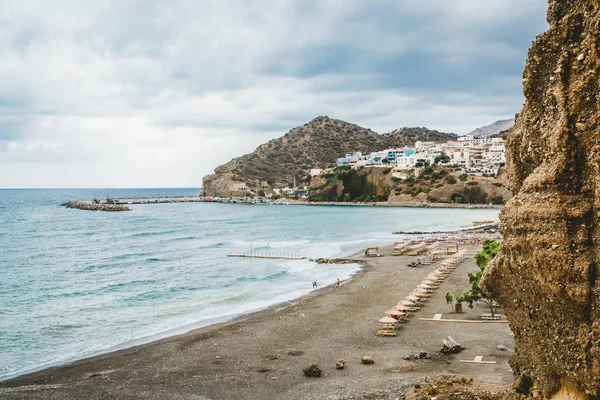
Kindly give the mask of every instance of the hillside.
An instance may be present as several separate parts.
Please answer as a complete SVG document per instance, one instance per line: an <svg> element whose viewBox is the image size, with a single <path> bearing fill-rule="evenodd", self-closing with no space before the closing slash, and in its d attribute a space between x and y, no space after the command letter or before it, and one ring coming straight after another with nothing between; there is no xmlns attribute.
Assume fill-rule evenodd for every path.
<svg viewBox="0 0 600 400"><path fill-rule="evenodd" d="M512 119L502 120L497 121L489 125L478 128L470 132L469 134L474 136L483 138L491 136L507 130L511 128L515 124L515 120L513 117Z"/></svg>
<svg viewBox="0 0 600 400"><path fill-rule="evenodd" d="M365 153L389 148L414 145L415 141L444 141L454 139L456 135L423 128L401 128L385 134L380 134L360 126L324 116L316 118L304 125L292 129L282 137L271 140L261 145L252 153L233 159L229 162L216 168L214 173L203 178L203 195L227 197L237 195L244 195L251 190L256 191L262 189L292 187L295 177L297 185L306 184L310 181L309 169L317 167L325 169L335 166L337 158L347 153L358 151Z"/></svg>
<svg viewBox="0 0 600 400"><path fill-rule="evenodd" d="M497 178L468 175L459 168L435 165L415 173L387 168L367 168L351 169L344 167L328 170L312 179L309 193L311 201L371 202L380 201L388 201L394 203L430 202L480 204L487 203L502 204L511 197L506 174L502 169Z"/></svg>

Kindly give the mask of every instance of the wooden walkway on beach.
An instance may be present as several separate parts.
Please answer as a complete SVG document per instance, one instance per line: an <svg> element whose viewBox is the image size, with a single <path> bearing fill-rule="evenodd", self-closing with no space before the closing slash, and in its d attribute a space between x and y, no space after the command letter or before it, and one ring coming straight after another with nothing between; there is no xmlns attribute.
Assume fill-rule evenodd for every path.
<svg viewBox="0 0 600 400"><path fill-rule="evenodd" d="M231 257L240 257L251 258L274 259L298 260L308 259L309 258L295 255L291 255L272 253L231 253L226 256Z"/></svg>

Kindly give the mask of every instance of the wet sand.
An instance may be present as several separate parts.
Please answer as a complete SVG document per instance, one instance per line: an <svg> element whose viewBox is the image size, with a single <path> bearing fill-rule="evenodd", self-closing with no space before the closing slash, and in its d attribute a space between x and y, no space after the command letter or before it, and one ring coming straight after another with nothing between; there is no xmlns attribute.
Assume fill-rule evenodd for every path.
<svg viewBox="0 0 600 400"><path fill-rule="evenodd" d="M0 383L0 399L258 399L356 399L368 396L380 399L397 399L415 382L438 374L449 373L475 378L479 386L492 390L506 389L513 380L508 361L513 352L513 339L507 324L470 324L420 321L419 317L429 317L444 312L444 318L476 319L487 310L483 304L458 315L451 314L443 294L448 291L455 296L466 290L468 283L467 272L477 270L472 257L479 247L464 246L468 251L467 259L445 280L423 307L403 324L396 337L377 337L378 320L438 266L440 262L414 269L405 266L416 257L391 257L391 247L380 249L383 257L369 258L359 255L352 257L368 262L362 272L339 287L322 288L301 299L229 322L215 325L150 343L82 360L64 366L48 369ZM442 345L442 339L449 335L468 348L458 355L436 355ZM311 362L317 362L324 374L321 378L305 378L301 370ZM472 359L479 355L498 364L461 364L460 359ZM404 356L423 351L433 355L429 360L403 360ZM373 356L375 365L362 365L359 359L365 355ZM335 364L340 359L346 360L345 370L335 370ZM495 349L499 343L509 348L507 353Z"/></svg>

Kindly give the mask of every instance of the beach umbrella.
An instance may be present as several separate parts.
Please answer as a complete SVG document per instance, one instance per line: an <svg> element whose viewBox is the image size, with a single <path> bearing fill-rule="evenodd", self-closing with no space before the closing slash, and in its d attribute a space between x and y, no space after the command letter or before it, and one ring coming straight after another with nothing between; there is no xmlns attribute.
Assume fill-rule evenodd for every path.
<svg viewBox="0 0 600 400"><path fill-rule="evenodd" d="M405 299L398 303L409 307L415 307L414 301L409 300Z"/></svg>
<svg viewBox="0 0 600 400"><path fill-rule="evenodd" d="M394 307L400 311L410 311L408 306L407 306L403 304L399 304Z"/></svg>
<svg viewBox="0 0 600 400"><path fill-rule="evenodd" d="M418 301L420 300L420 296L419 298L418 296L414 294L411 294L407 296L406 295L405 300L414 301Z"/></svg>
<svg viewBox="0 0 600 400"><path fill-rule="evenodd" d="M387 316L380 319L379 322L384 323L396 323L397 321L397 320L391 317Z"/></svg>
<svg viewBox="0 0 600 400"><path fill-rule="evenodd" d="M391 315L395 315L399 316L406 315L406 312L397 310L398 309L393 309L386 311L386 314Z"/></svg>

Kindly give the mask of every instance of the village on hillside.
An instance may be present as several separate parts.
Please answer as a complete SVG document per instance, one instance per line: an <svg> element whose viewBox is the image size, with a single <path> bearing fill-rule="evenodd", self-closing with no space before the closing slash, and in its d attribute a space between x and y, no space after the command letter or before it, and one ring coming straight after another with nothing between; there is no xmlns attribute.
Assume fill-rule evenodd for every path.
<svg viewBox="0 0 600 400"><path fill-rule="evenodd" d="M417 141L414 147L410 147L394 149L388 149L363 155L360 151L337 158L337 167L344 167L349 166L353 168L364 167L395 167L399 169L412 169L435 164L460 166L469 173L479 173L494 177L498 175L499 168L506 164L504 139L498 137L490 138L478 138L471 135L467 135L444 143ZM310 175L316 175L320 173L320 169L313 169Z"/></svg>
<svg viewBox="0 0 600 400"><path fill-rule="evenodd" d="M423 180L422 175L433 174L431 179L427 176L423 177L431 188L416 186L402 189L406 194L410 194L414 197L423 191L438 191L442 184L453 185L460 174L464 174L461 180L466 180L467 175L471 179L488 180L498 186L501 185L495 179L506 162L505 151L505 140L500 137L490 137L480 138L469 134L447 142L416 141L413 147L392 148L364 154L360 152L349 153L337 158L336 168L324 168L317 166L311 169L306 185L297 185L295 177L293 187L281 188L272 187L265 181L256 182L258 190L254 190L244 182L235 182L232 192L241 197L257 197L266 200L281 198L318 199L322 197L318 194L319 188L329 190L335 183L335 171L347 169L361 171L361 178L364 186L373 180L379 168L384 175L390 172L391 182L379 179L375 190L380 191L377 187L382 186L384 191L391 190L399 195L401 191L399 182L406 180L411 187L413 179ZM436 183L437 175L441 176L450 172L454 175ZM491 195L496 197L498 202L506 200L494 189ZM388 195L380 192L376 197L381 201ZM463 188L455 187L457 192L464 198ZM365 172L372 175L370 178L362 178ZM222 201L230 201L233 199L226 198ZM333 195L329 194L327 198L331 199ZM364 193L364 188L357 191ZM436 173L439 168L443 169Z"/></svg>

